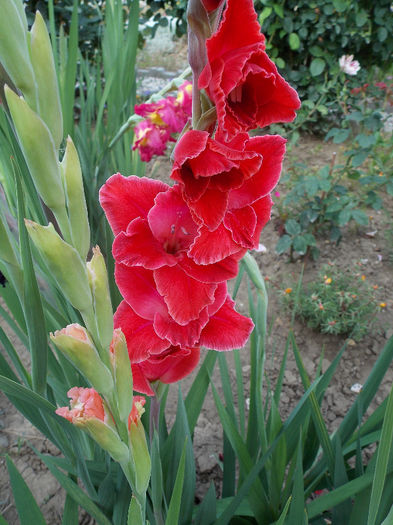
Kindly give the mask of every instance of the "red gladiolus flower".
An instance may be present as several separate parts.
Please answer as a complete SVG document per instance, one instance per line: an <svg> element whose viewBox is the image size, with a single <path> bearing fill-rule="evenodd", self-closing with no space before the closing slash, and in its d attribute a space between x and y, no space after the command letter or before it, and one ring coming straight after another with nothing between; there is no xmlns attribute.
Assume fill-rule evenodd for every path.
<svg viewBox="0 0 393 525"><path fill-rule="evenodd" d="M265 52L264 36L261 34L252 0L243 0L240 8L238 0L229 0L218 31L206 42L208 61L199 78L199 87L205 89L216 106L219 133L228 141L239 132L265 126L275 122L291 122L295 117L295 110L301 106L297 93L279 74L276 67Z"/></svg>

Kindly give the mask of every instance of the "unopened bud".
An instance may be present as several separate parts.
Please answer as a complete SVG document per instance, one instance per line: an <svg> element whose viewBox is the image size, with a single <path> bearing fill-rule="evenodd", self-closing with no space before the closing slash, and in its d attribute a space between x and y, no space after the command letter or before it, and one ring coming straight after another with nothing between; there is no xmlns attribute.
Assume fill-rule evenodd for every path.
<svg viewBox="0 0 393 525"><path fill-rule="evenodd" d="M75 308L83 312L92 306L92 298L89 285L86 267L77 251L70 245L61 239L51 223L47 226L43 226L26 219L25 224L31 239L42 256L56 282L66 298Z"/></svg>
<svg viewBox="0 0 393 525"><path fill-rule="evenodd" d="M133 405L133 409L130 414L129 421L129 434L130 448L133 458L135 470L135 480L136 488L139 493L144 493L146 490L149 482L151 471L151 461L146 439L145 430L140 420L140 418L144 411L145 398L141 396L134 396Z"/></svg>
<svg viewBox="0 0 393 525"><path fill-rule="evenodd" d="M94 389L103 394L109 394L113 389L113 382L111 374L109 370L102 362L90 336L85 328L75 323L50 335L51 339L56 346L78 369L86 378L94 388Z"/></svg>
<svg viewBox="0 0 393 525"><path fill-rule="evenodd" d="M65 197L61 178L60 167L57 158L55 146L50 131L42 119L28 105L25 100L19 97L6 86L5 91L6 98L11 114L12 118L25 159L37 190L45 203L50 208L55 211L65 209Z"/></svg>
<svg viewBox="0 0 393 525"><path fill-rule="evenodd" d="M20 89L33 108L36 108L36 86L33 68L30 59L27 38L27 25L22 2L19 0L11 1L9 0L1 2L0 31L0 61L15 85Z"/></svg>
<svg viewBox="0 0 393 525"><path fill-rule="evenodd" d="M133 408L133 382L131 366L125 336L119 327L113 331L113 339L110 348L110 357L112 368L112 372L115 383L115 388L117 393L118 409L121 420L127 424L129 416Z"/></svg>
<svg viewBox="0 0 393 525"><path fill-rule="evenodd" d="M90 247L90 230L87 211L81 168L77 151L71 137L67 137L66 150L61 165L62 170L65 183L67 203L73 246L78 250L83 260L85 260Z"/></svg>
<svg viewBox="0 0 393 525"><path fill-rule="evenodd" d="M58 150L63 138L63 120L57 78L51 45L46 25L40 13L37 11L34 23L31 29L31 59L37 85L37 90L39 110L39 114L48 127L52 135L56 150Z"/></svg>
<svg viewBox="0 0 393 525"><path fill-rule="evenodd" d="M103 348L108 349L111 343L113 335L113 312L110 295L108 277L104 258L98 246L93 249L93 257L87 264L88 279L93 299L94 309L97 327L98 336Z"/></svg>

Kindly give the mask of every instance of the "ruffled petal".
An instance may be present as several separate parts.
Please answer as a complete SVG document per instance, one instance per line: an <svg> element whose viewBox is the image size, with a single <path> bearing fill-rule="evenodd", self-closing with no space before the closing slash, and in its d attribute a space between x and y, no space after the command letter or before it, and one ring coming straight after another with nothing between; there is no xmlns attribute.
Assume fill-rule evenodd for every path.
<svg viewBox="0 0 393 525"><path fill-rule="evenodd" d="M134 219L138 217L146 217L148 212L153 205L155 197L160 192L165 191L170 187L162 182L144 177L140 178L136 176L125 177L118 173L109 178L105 184L101 187L99 195L100 203L106 214L109 223L115 235L122 231L126 231L128 224Z"/></svg>
<svg viewBox="0 0 393 525"><path fill-rule="evenodd" d="M158 336L164 339L168 339L172 345L186 347L193 347L198 343L201 332L203 328L207 323L209 319L207 308L205 308L201 313L198 319L194 320L183 326L178 324L167 314L161 314L157 313L154 319L154 329Z"/></svg>
<svg viewBox="0 0 393 525"><path fill-rule="evenodd" d="M116 263L115 268L115 279L121 293L124 298L134 311L143 318L149 320L153 320L157 312L167 316L167 308L162 297L157 291L152 271L139 267L132 267L126 266L120 263Z"/></svg>
<svg viewBox="0 0 393 525"><path fill-rule="evenodd" d="M214 264L206 264L208 265L196 264L191 258L184 256L179 262L179 266L190 276L199 281L205 283L217 283L229 280L230 279L235 278L238 272L238 259L234 257L228 257Z"/></svg>
<svg viewBox="0 0 393 525"><path fill-rule="evenodd" d="M211 232L205 227L201 226L199 230L198 235L195 239L188 252L189 257L193 259L195 263L203 265L208 264L213 264L223 260L232 255L239 259L243 256L245 252L239 245L235 243L229 230L228 231L222 223L215 231Z"/></svg>
<svg viewBox="0 0 393 525"><path fill-rule="evenodd" d="M129 266L143 266L144 268L152 270L166 265L172 266L177 263L176 259L173 255L166 253L161 244L153 236L146 219L136 218L129 225L126 232L120 232L114 240L112 251L114 257L117 262Z"/></svg>
<svg viewBox="0 0 393 525"><path fill-rule="evenodd" d="M215 315L211 317L208 323L202 331L200 339L200 345L214 350L225 351L243 347L246 343L251 332L254 326L252 320L240 314L234 310L234 303L228 296L224 304Z"/></svg>
<svg viewBox="0 0 393 525"><path fill-rule="evenodd" d="M114 315L114 324L115 328L121 328L126 338L129 356L131 363L135 363L146 360L153 354L158 354L164 351L170 346L169 342L158 337L154 330L152 321L144 319L138 316L127 303L123 300L117 309Z"/></svg>
<svg viewBox="0 0 393 525"><path fill-rule="evenodd" d="M216 288L216 284L209 284L198 281L187 275L178 265L174 267L163 267L154 271L154 278L158 291L163 298L168 308L169 315L173 318L175 322L181 325L185 325L199 317L201 310L214 301L214 293Z"/></svg>

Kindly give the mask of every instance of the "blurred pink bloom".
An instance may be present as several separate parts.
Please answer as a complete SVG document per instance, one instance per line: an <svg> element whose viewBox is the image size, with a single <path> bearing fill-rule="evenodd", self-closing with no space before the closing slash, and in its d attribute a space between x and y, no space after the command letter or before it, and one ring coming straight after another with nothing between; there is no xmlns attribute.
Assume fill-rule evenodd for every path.
<svg viewBox="0 0 393 525"><path fill-rule="evenodd" d="M175 103L176 108L177 107L183 122L183 128L186 123L192 112L192 83L186 80L179 88Z"/></svg>
<svg viewBox="0 0 393 525"><path fill-rule="evenodd" d="M274 194L274 196L279 198L280 196L280 192L279 191L275 191Z"/></svg>
<svg viewBox="0 0 393 525"><path fill-rule="evenodd" d="M148 163L154 155L164 155L164 154L168 140L171 140L170 131L166 128L160 127L152 123L147 120L143 120L136 125L134 129L134 139L133 150L139 149L141 160Z"/></svg>
<svg viewBox="0 0 393 525"><path fill-rule="evenodd" d="M341 70L345 73L352 76L356 75L360 69L360 65L358 61L357 60L353 60L353 55L343 55L339 60L339 65Z"/></svg>

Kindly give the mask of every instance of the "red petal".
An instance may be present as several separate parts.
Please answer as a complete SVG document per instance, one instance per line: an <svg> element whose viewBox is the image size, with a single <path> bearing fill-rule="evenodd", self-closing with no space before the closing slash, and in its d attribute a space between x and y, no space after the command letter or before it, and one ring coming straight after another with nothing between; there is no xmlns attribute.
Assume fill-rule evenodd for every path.
<svg viewBox="0 0 393 525"><path fill-rule="evenodd" d="M137 363L132 365L133 385L133 389L137 392L145 394L149 396L154 396L155 394L154 390L151 387L149 382L145 376L141 368L141 363Z"/></svg>
<svg viewBox="0 0 393 525"><path fill-rule="evenodd" d="M232 190L229 195L229 208L241 208L270 193L277 183L281 172L282 162L285 152L285 139L277 135L253 137L247 145L251 149L255 149L263 155L263 161L260 170L252 177L247 180L240 188Z"/></svg>
<svg viewBox="0 0 393 525"><path fill-rule="evenodd" d="M188 275L201 282L206 283L219 283L236 277L238 270L238 260L233 257L228 257L214 264L203 265L197 264L191 259L185 256L179 261L179 265Z"/></svg>
<svg viewBox="0 0 393 525"><path fill-rule="evenodd" d="M208 306L208 311L209 317L210 317L214 316L223 305L228 295L227 287L227 283L223 282L218 285L217 288L215 295L215 300L213 304Z"/></svg>
<svg viewBox="0 0 393 525"><path fill-rule="evenodd" d="M195 130L190 130L184 134L178 142L175 148L174 153L174 161L175 165L182 165L188 160L197 157L206 147L209 137L209 133L205 131Z"/></svg>
<svg viewBox="0 0 393 525"><path fill-rule="evenodd" d="M154 329L158 336L164 339L168 339L174 346L178 345L184 347L192 347L196 345L199 339L201 331L207 323L209 319L207 308L206 308L201 312L199 319L189 322L185 327L178 324L167 314L165 315L157 314L154 319Z"/></svg>
<svg viewBox="0 0 393 525"><path fill-rule="evenodd" d="M236 244L248 249L252 249L254 246L253 237L257 221L256 213L251 206L246 206L246 207L230 211L226 214L224 222L225 227L232 232L232 238Z"/></svg>
<svg viewBox="0 0 393 525"><path fill-rule="evenodd" d="M167 190L169 186L159 181L146 178L140 178L135 176L125 177L118 173L108 179L106 183L101 187L99 196L101 205L105 212L110 225L115 235L121 231L125 231L129 223L137 217L146 217L148 212L154 203L154 199L158 193Z"/></svg>
<svg viewBox="0 0 393 525"><path fill-rule="evenodd" d="M114 324L115 328L120 327L126 338L129 356L132 363L136 363L144 360L148 358L153 354L158 354L164 351L170 346L169 342L158 337L154 330L152 321L146 320L138 316L127 303L123 300L117 309L114 315Z"/></svg>
<svg viewBox="0 0 393 525"><path fill-rule="evenodd" d="M117 262L115 269L115 279L121 293L124 298L131 307L137 314L145 319L152 320L157 312L167 316L167 308L162 297L157 291L152 271L139 267L129 267Z"/></svg>
<svg viewBox="0 0 393 525"><path fill-rule="evenodd" d="M202 331L200 339L200 344L208 348L220 351L225 351L243 347L246 343L254 325L251 319L243 316L235 311L233 307L234 302L228 297L221 309L212 317L210 318L209 322Z"/></svg>
<svg viewBox="0 0 393 525"><path fill-rule="evenodd" d="M177 263L176 259L173 255L166 253L161 244L153 236L146 219L137 218L130 223L126 233L120 232L114 240L112 251L114 257L117 262L129 266L142 266L147 269L155 269L165 265L173 266Z"/></svg>
<svg viewBox="0 0 393 525"><path fill-rule="evenodd" d="M228 197L228 192L224 192L208 188L198 201L188 203L191 210L210 231L213 231L217 228L224 218L227 209Z"/></svg>
<svg viewBox="0 0 393 525"><path fill-rule="evenodd" d="M154 381L159 380L164 383L172 383L181 380L190 373L198 364L200 356L200 351L199 347L189 348L181 348L172 346L169 351L165 352L163 355L155 356L147 360L140 364L141 371L149 381Z"/></svg>
<svg viewBox="0 0 393 525"><path fill-rule="evenodd" d="M194 263L203 265L207 264L213 264L223 260L229 256L234 255L239 259L246 253L234 242L230 230L229 232L222 223L215 231L211 232L204 226L201 227L198 234L190 248L187 254L196 262Z"/></svg>
<svg viewBox="0 0 393 525"><path fill-rule="evenodd" d="M154 271L154 277L158 291L163 297L168 308L168 312L175 322L181 325L185 325L199 317L201 310L214 301L214 293L216 288L216 284L206 284L196 280L187 275L178 265L174 267L163 267Z"/></svg>

